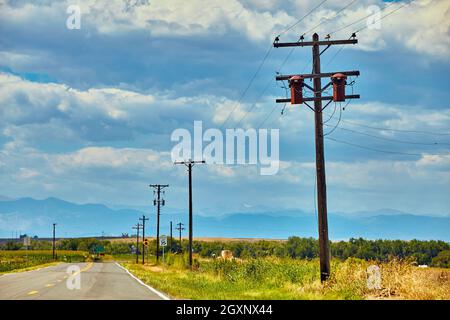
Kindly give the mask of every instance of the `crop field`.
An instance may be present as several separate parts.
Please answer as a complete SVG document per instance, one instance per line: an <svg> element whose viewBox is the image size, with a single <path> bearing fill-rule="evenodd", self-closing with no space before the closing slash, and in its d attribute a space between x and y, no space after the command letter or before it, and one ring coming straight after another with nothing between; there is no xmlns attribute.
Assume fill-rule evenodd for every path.
<svg viewBox="0 0 450 320"><path fill-rule="evenodd" d="M421 269L405 261L395 260L383 263L351 258L344 261L332 260L332 277L322 285L319 279L319 263L317 259L298 259L269 257L243 260L235 259L230 261L219 259L197 259L195 268L191 271L186 268L186 257L172 255L167 258L165 265L152 263L145 265L135 264L131 262L123 263L126 268L146 283L169 294L174 298L195 299L450 299L450 270L446 269L432 268ZM375 265L379 268L381 277L379 286L375 289L368 286L368 269L370 265Z"/></svg>
<svg viewBox="0 0 450 320"><path fill-rule="evenodd" d="M3 273L21 269L25 269L46 264L53 262L51 250L5 250L0 252L0 273ZM57 251L57 261L64 262L78 262L85 261L88 257L88 253L81 251Z"/></svg>

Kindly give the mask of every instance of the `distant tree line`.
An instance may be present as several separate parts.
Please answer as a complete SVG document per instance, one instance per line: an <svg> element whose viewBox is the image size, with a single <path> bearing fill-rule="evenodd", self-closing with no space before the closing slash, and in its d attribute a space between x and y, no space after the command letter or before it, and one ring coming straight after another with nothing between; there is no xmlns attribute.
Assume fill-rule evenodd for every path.
<svg viewBox="0 0 450 320"><path fill-rule="evenodd" d="M360 238L356 239L352 238L348 241L331 242L331 257L344 260L351 257L367 260L387 261L394 258L411 260L420 265L429 265L450 268L450 244L443 241L429 241L413 240L409 241L399 240L367 240ZM205 257L220 256L222 250L231 250L236 258L253 258L269 256L286 257L297 259L312 259L318 257L318 240L313 238L303 238L292 236L286 241L265 240L257 241L228 241L224 242L194 241L193 246L193 252ZM57 242L57 250L66 250L91 251L97 246L104 246L106 254L130 254L136 243L104 240L93 238L74 238L72 239L62 239ZM188 250L188 242L184 239L181 244L174 238L170 247L166 247L166 251L179 252ZM30 249L39 250L52 249L52 243L47 241L32 240ZM24 246L19 242L8 242L0 246L0 250L19 250ZM155 253L157 241L153 240L147 248L151 254Z"/></svg>
<svg viewBox="0 0 450 320"><path fill-rule="evenodd" d="M366 240L361 238L357 239L352 238L348 241L331 242L331 253L332 257L344 260L351 257L367 260L387 261L394 258L403 259L410 259L420 265L435 265L441 267L450 267L450 244L443 241L427 241L413 240L409 241L397 240ZM319 247L317 239L311 238L290 237L287 241L269 241L265 240L253 242L247 241L213 242L194 242L194 252L198 252L202 256L206 256L220 255L221 250L231 250L234 256L240 258L253 258L267 256L288 257L302 259L312 259L318 257Z"/></svg>

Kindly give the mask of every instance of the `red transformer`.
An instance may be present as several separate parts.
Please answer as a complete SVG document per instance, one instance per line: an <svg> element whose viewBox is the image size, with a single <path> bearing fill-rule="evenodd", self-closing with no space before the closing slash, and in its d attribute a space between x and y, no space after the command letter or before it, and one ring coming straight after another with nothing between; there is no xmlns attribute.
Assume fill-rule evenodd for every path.
<svg viewBox="0 0 450 320"><path fill-rule="evenodd" d="M336 102L345 101L345 87L347 83L346 81L347 77L346 75L341 73L336 73L338 74L335 74L331 77L331 81L333 85L333 101Z"/></svg>
<svg viewBox="0 0 450 320"><path fill-rule="evenodd" d="M289 86L291 90L291 104L302 104L303 102L303 97L302 93L303 87L304 78L302 76L297 75L293 76L289 79Z"/></svg>

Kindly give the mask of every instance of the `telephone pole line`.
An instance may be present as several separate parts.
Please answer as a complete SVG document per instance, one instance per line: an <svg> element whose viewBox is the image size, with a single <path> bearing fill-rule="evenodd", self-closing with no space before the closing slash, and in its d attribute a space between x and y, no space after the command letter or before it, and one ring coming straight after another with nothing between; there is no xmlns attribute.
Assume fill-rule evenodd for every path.
<svg viewBox="0 0 450 320"><path fill-rule="evenodd" d="M58 224L54 223L53 224L53 231L52 248L52 252L53 260L57 259L56 258L56 240L55 236L56 232L55 233L56 225Z"/></svg>
<svg viewBox="0 0 450 320"><path fill-rule="evenodd" d="M175 229L179 231L179 235L180 251L182 247L181 246L182 237L181 239L182 231L183 230L185 230L184 226L183 228L184 224L180 222L180 223L177 224L178 227Z"/></svg>
<svg viewBox="0 0 450 320"><path fill-rule="evenodd" d="M173 234L172 221L170 221L170 243L169 250L172 251L173 239Z"/></svg>
<svg viewBox="0 0 450 320"><path fill-rule="evenodd" d="M330 275L330 253L328 231L327 202L326 187L324 144L323 123L322 112L332 101L337 102L345 101L345 99L356 99L360 97L359 95L345 95L346 76L359 75L359 71L354 71L326 73L321 73L320 56L332 45L356 44L358 41L354 33L349 40L331 40L319 41L319 37L316 32L312 37L312 41L303 41L284 43L279 43L278 36L273 44L276 48L280 47L311 46L313 67L312 74L298 75L278 75L275 80L289 80L289 86L291 90L291 98L287 99L277 99L276 103L306 104L315 114L315 134L316 156L316 174L317 188L318 210L319 244L319 250L321 281L327 280ZM329 86L333 86L333 96L322 96L322 92L326 90ZM314 93L313 97L303 97L303 88L306 87ZM322 87L321 78L331 77L331 81L326 86ZM305 78L313 79L313 87L312 87L303 82ZM309 100L314 102L313 108L308 104ZM322 101L329 101L323 108ZM321 52L320 46L326 46Z"/></svg>
<svg viewBox="0 0 450 320"><path fill-rule="evenodd" d="M192 267L192 252L193 246L192 248L193 236L193 223L192 202L192 169L194 165L198 163L203 164L207 163L203 160L199 161L195 161L191 159L187 160L189 161L177 161L173 163L176 165L181 164L185 165L188 169L189 195L189 265L191 269Z"/></svg>
<svg viewBox="0 0 450 320"><path fill-rule="evenodd" d="M136 225L131 228L138 230L136 232L136 264L138 263L139 249L139 235L140 229L142 225L139 223L136 224Z"/></svg>
<svg viewBox="0 0 450 320"><path fill-rule="evenodd" d="M139 218L140 221L142 221L142 264L145 264L145 246L144 242L145 236L145 221L146 221L150 220L144 216L146 215L143 215L142 218Z"/></svg>
<svg viewBox="0 0 450 320"><path fill-rule="evenodd" d="M153 184L152 184L148 186L154 188L154 197L156 194L156 198L153 201L154 206L157 206L157 227L156 248L156 255L157 263L159 260L159 240L160 220L160 207L165 205L165 200L161 198L161 193L165 193L166 192L162 189L169 187L169 185Z"/></svg>

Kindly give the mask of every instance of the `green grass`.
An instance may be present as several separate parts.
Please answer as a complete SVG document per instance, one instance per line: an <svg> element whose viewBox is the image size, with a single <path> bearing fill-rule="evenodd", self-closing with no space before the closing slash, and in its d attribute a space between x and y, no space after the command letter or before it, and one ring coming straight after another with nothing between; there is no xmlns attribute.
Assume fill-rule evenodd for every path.
<svg viewBox="0 0 450 320"><path fill-rule="evenodd" d="M199 299L359 299L363 298L358 286L363 282L349 283L345 286L322 286L319 280L319 265L317 260L310 261L306 260L270 258L252 259L244 261L225 261L218 259L203 260L199 262L197 270L191 271L185 269L185 257L177 257L171 256L168 260L168 264L164 266L148 265L144 266L131 263L123 264L131 272L148 284L163 291L176 298ZM341 267L341 263L334 263L332 268L336 271Z"/></svg>
<svg viewBox="0 0 450 320"><path fill-rule="evenodd" d="M4 273L13 271L22 270L20 271L30 270L36 267L40 267L50 265L54 262L52 256L52 250L6 250L4 251L0 251L0 273ZM57 251L58 261L61 262L78 262L87 260L89 255L85 252L79 251Z"/></svg>

